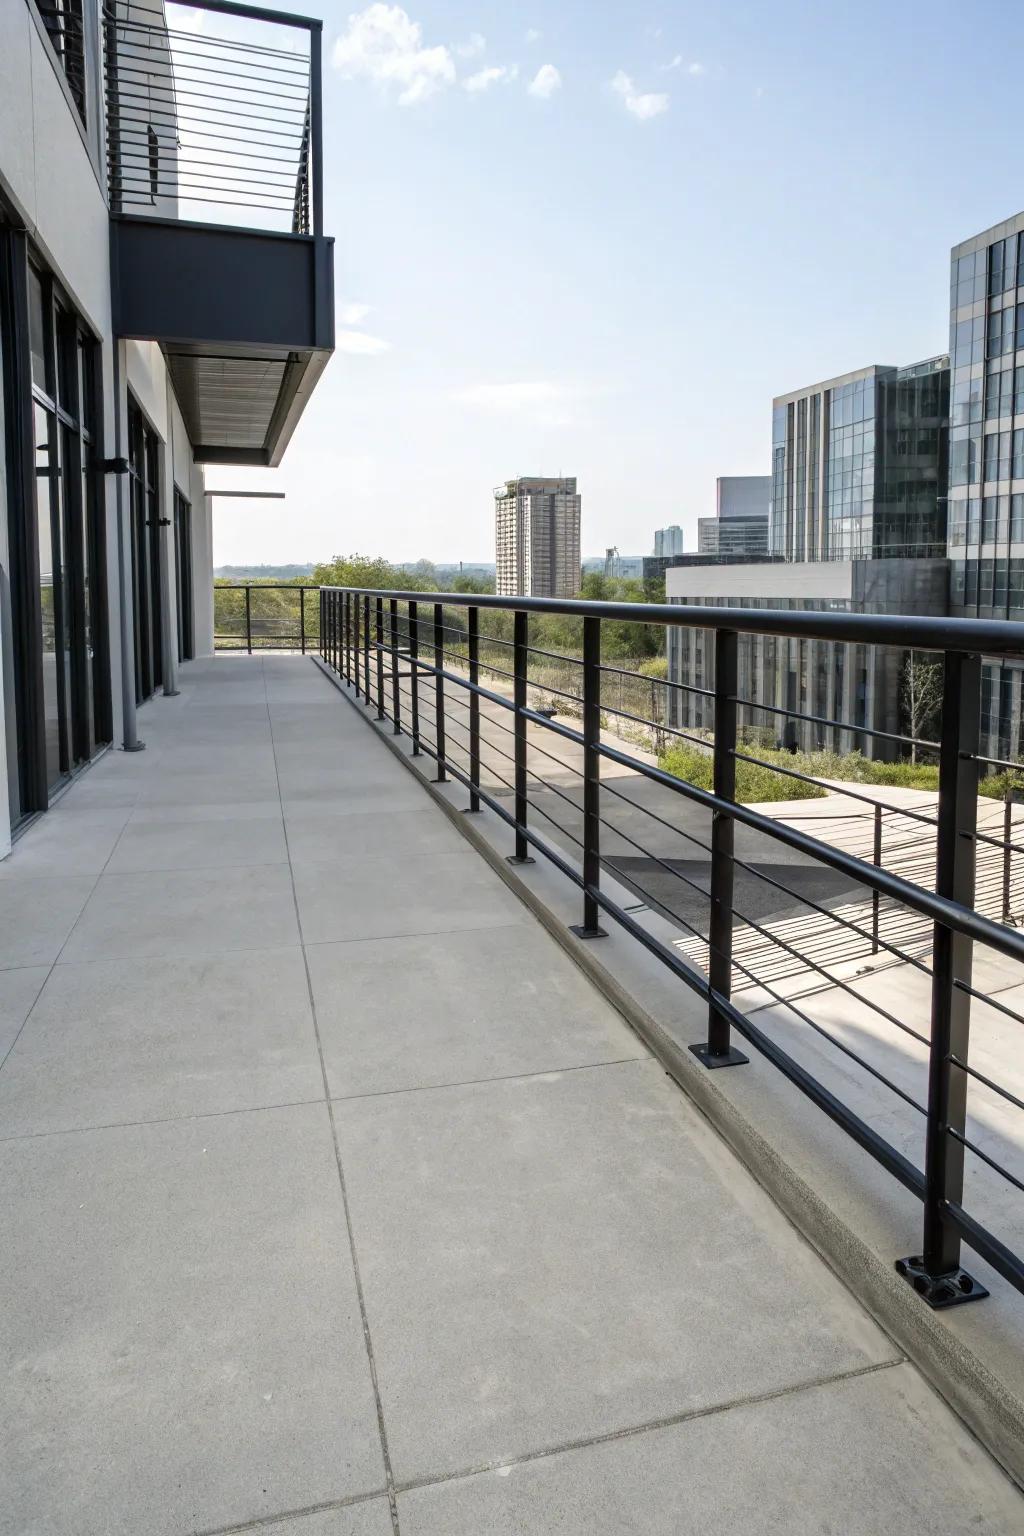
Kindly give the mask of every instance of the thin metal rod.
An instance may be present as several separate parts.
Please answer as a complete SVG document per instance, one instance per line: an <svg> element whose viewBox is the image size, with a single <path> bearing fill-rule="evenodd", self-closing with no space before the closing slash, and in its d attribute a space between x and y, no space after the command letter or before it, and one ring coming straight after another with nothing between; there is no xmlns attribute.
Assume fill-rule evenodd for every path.
<svg viewBox="0 0 1024 1536"><path fill-rule="evenodd" d="M364 704L369 706L371 699L371 668L370 657L371 647L370 596L365 595L363 605L363 649L364 671Z"/></svg>
<svg viewBox="0 0 1024 1536"><path fill-rule="evenodd" d="M304 656L306 652L306 627L305 604L305 587L300 587L300 636L301 652Z"/></svg>
<svg viewBox="0 0 1024 1536"><path fill-rule="evenodd" d="M248 655L252 654L251 604L251 587L246 584L245 593L246 642Z"/></svg>
<svg viewBox="0 0 1024 1536"><path fill-rule="evenodd" d="M882 868L882 805L876 805L874 812L873 845L873 864L876 869ZM877 955L879 951L880 893L875 889L872 893L872 954Z"/></svg>

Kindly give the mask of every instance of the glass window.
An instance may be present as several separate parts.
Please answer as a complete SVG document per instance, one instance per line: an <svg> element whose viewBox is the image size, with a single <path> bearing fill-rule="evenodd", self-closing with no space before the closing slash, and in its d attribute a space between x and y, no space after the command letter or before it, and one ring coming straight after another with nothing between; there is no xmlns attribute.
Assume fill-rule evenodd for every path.
<svg viewBox="0 0 1024 1536"><path fill-rule="evenodd" d="M32 381L43 391L49 393L49 371L47 366L48 348L47 341L48 321L47 308L41 276L30 266L28 287L29 335Z"/></svg>
<svg viewBox="0 0 1024 1536"><path fill-rule="evenodd" d="M1011 496L1010 534L1012 542L1024 542L1024 494L1017 493Z"/></svg>
<svg viewBox="0 0 1024 1536"><path fill-rule="evenodd" d="M83 16L83 0L35 0L56 55L67 80L72 97L84 123L86 115L85 54Z"/></svg>
<svg viewBox="0 0 1024 1536"><path fill-rule="evenodd" d="M1012 438L1012 451L1011 474L1013 478L1024 478L1024 429L1018 428L1013 431Z"/></svg>

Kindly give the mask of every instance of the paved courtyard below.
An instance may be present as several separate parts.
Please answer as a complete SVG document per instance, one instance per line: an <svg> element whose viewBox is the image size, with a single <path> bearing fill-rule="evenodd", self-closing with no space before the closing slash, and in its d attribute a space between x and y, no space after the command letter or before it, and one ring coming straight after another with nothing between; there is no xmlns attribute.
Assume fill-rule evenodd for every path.
<svg viewBox="0 0 1024 1536"><path fill-rule="evenodd" d="M155 700L139 714L144 753L108 753L0 862L1 1536L209 1536L270 1530L283 1536L620 1536L719 1536L926 1529L930 1536L1020 1532L1024 1503L1015 1487L788 1222L632 1032L308 658L229 656L184 667L179 697Z"/></svg>

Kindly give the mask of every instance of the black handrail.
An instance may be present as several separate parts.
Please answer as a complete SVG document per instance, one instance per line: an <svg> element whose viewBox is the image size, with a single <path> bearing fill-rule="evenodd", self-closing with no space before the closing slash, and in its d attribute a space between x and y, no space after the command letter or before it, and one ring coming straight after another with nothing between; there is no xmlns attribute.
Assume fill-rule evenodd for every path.
<svg viewBox="0 0 1024 1536"><path fill-rule="evenodd" d="M574 932L585 941L603 936L597 914L610 917L706 1001L708 1014L707 1040L690 1048L709 1069L747 1062L732 1042L734 1030L924 1204L923 1251L895 1266L932 1307L944 1307L988 1294L960 1265L961 1240L1024 1293L1024 1261L964 1209L964 1152L977 1153L1013 1186L1020 1180L967 1137L967 1084L977 1074L968 1063L974 944L1024 962L1024 935L1006 924L1010 813L1005 812L1001 923L977 910L974 881L979 846L1001 843L977 830L982 656L1024 657L1024 624L907 616L661 605L331 587L320 589L320 658L399 735L411 726L413 750L435 760L438 784L451 779L468 790L473 811L485 805L514 833L514 864L544 856L582 892L584 914ZM846 851L736 800L740 711L754 706L738 694L735 645L741 632L941 652L945 662L936 819L915 817L914 825L935 825L935 888L884 867L881 813L907 814L900 806L878 806L869 858ZM931 1032L916 1035L928 1048L928 1103L920 1103L750 970L732 944L736 919L752 932L772 937L734 904L733 871L755 869L734 853L735 824L741 824L842 875L871 894L872 913L869 930L836 915L842 929L863 934L870 954L882 950L928 972L928 967L878 936L882 900L931 925ZM601 664L601 620L704 629L715 635L713 790L703 789L601 739L601 677L623 669ZM646 903L707 942L709 974L653 933L600 885L602 869L617 873L601 848L601 762L616 763L711 814L710 921L706 940L687 920L650 899ZM731 995L734 972L764 990L925 1117L927 1144L923 1170L736 1007ZM582 718L579 729L529 705L528 618L532 613L583 619L582 672ZM527 725L551 732L582 752L582 805L540 777L528 762ZM480 612L492 609L514 614L512 696L481 683ZM563 826L527 792L531 777L582 814L582 838ZM464 609L467 671L454 670L445 647L445 609ZM481 736L481 702L509 718L510 752ZM578 865L530 823L531 810L562 830L583 854ZM509 760L513 778L494 772L505 793L493 793L480 782L484 748ZM619 835L673 875L672 866L623 833ZM896 1021L882 1006L861 999L883 1019ZM813 959L808 968L844 986ZM827 918L832 914L808 898L805 905ZM1006 1102L1017 1100L998 1084L991 1084ZM763 877L780 892L788 889L777 877ZM424 707L433 743L423 735Z"/></svg>

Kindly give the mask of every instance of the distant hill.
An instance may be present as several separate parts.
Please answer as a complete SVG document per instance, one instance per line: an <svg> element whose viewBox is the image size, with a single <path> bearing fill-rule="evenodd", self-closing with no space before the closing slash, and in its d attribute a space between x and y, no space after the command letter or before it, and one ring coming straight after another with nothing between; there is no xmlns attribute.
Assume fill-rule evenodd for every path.
<svg viewBox="0 0 1024 1536"><path fill-rule="evenodd" d="M304 564L243 566L239 565L226 565L214 568L214 579L241 580L278 580L285 581L311 576L314 569L313 563Z"/></svg>

